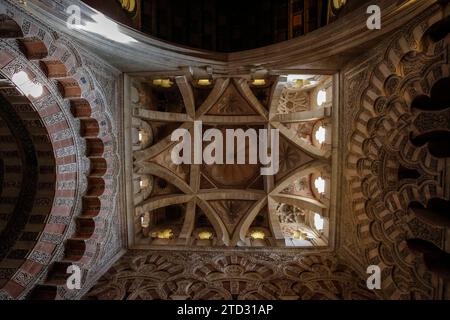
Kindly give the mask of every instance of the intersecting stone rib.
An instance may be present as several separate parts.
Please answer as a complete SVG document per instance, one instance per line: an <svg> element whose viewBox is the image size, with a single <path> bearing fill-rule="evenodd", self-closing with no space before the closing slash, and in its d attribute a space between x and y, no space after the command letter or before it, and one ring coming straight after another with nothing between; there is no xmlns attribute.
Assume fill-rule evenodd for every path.
<svg viewBox="0 0 450 320"><path fill-rule="evenodd" d="M315 158L326 159L330 157L330 152L324 149L320 149L316 147L309 144L296 136L295 132L291 131L284 126L278 122L271 122L271 124L274 128L278 129L281 134L309 155Z"/></svg>
<svg viewBox="0 0 450 320"><path fill-rule="evenodd" d="M281 95L285 86L287 81L287 77L283 77L279 76L275 84L272 88L270 99L269 110L269 119L273 117L276 113Z"/></svg>
<svg viewBox="0 0 450 320"><path fill-rule="evenodd" d="M326 168L328 162L321 160L314 160L316 161L309 162L301 166L289 174L281 181L278 184L270 193L270 195L276 195L283 191L286 188L295 180L315 172L320 171Z"/></svg>
<svg viewBox="0 0 450 320"><path fill-rule="evenodd" d="M145 202L137 208L137 213L144 212L150 212L160 208L178 204L182 204L188 202L195 196L191 194L189 195L182 195L165 195L153 197L149 200Z"/></svg>
<svg viewBox="0 0 450 320"><path fill-rule="evenodd" d="M197 196L203 200L207 201L210 200L259 200L266 196L266 194L264 191L252 190L227 189L226 189L217 189L219 190L203 191L202 193L198 193Z"/></svg>
<svg viewBox="0 0 450 320"><path fill-rule="evenodd" d="M246 79L234 79L234 82L238 90L244 98L248 101L255 111L257 111L259 115L265 119L267 122L268 116L268 112L255 96L252 91L247 82Z"/></svg>
<svg viewBox="0 0 450 320"><path fill-rule="evenodd" d="M197 118L203 115L209 111L211 107L215 104L222 95L228 86L229 84L229 79L226 79L220 78L218 79L217 79L213 89L207 98L203 103L198 109L196 115Z"/></svg>
<svg viewBox="0 0 450 320"><path fill-rule="evenodd" d="M164 150L177 142L171 141L171 136L168 136L163 139L154 145L150 147L143 150L135 151L133 154L137 162L145 161L146 160L152 158L160 153ZM184 122L179 128L185 129L189 129L193 126L191 122Z"/></svg>
<svg viewBox="0 0 450 320"><path fill-rule="evenodd" d="M322 203L321 202L314 199L295 195L281 194L277 195L272 195L273 200L277 201L277 202L295 206L299 208L304 208L302 209L310 210L316 213L323 214L323 210L327 207Z"/></svg>
<svg viewBox="0 0 450 320"><path fill-rule="evenodd" d="M196 193L199 191L200 187L200 180L201 170L200 165L195 165L195 164L190 166L190 187L193 192Z"/></svg>
<svg viewBox="0 0 450 320"><path fill-rule="evenodd" d="M183 180L171 171L168 169L158 164L149 162L150 163L145 163L145 165L139 168L137 171L138 174L148 174L156 176L165 180L169 182L186 194L191 194L193 192L190 186Z"/></svg>
<svg viewBox="0 0 450 320"><path fill-rule="evenodd" d="M207 115L204 115L197 119L201 121L205 124L227 124L234 125L238 124L247 125L251 125L266 124L267 120L263 117L258 115L240 116L232 116L226 115L228 116Z"/></svg>
<svg viewBox="0 0 450 320"><path fill-rule="evenodd" d="M326 107L324 108L319 108L314 110L298 112L295 112L287 114L278 114L274 115L271 121L286 123L295 122L302 122L313 121L317 120L322 119L331 115L331 107Z"/></svg>
<svg viewBox="0 0 450 320"><path fill-rule="evenodd" d="M186 77L187 76L180 76L175 79L181 94L183 98L184 105L186 110L186 112L190 118L194 119L195 117L195 101L194 96L191 85L190 84Z"/></svg>
<svg viewBox="0 0 450 320"><path fill-rule="evenodd" d="M187 203L184 221L182 229L179 235L178 241L178 244L181 244L188 245L188 242L191 236L195 226L195 219L196 203L196 199L194 198L189 202Z"/></svg>
<svg viewBox="0 0 450 320"><path fill-rule="evenodd" d="M193 119L186 114L182 113L165 112L150 110L139 108L135 108L134 111L134 116L141 119L154 121L157 122L182 122L193 121Z"/></svg>
<svg viewBox="0 0 450 320"><path fill-rule="evenodd" d="M209 204L208 202L198 197L197 201L198 205L202 210L205 214L206 216L213 226L214 229L219 240L219 245L223 244L227 246L230 244L230 237L226 228L224 224L218 215L215 211Z"/></svg>
<svg viewBox="0 0 450 320"><path fill-rule="evenodd" d="M240 240L244 241L246 237L248 230L255 218L262 209L267 203L267 197L264 198L256 202L250 209L246 215L241 220L234 231L233 236L231 242L231 246L236 246L239 241Z"/></svg>

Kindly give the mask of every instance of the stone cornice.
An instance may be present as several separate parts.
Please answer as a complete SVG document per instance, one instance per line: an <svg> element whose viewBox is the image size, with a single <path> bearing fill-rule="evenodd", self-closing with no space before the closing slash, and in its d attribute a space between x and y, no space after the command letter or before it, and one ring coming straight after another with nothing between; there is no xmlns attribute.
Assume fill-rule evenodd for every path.
<svg viewBox="0 0 450 320"><path fill-rule="evenodd" d="M342 18L322 28L304 36L287 41L257 49L227 54L207 51L180 46L156 39L122 25L117 26L122 33L135 39L138 43L126 44L117 43L94 34L81 30L71 30L66 27L66 21L67 15L64 10L70 5L75 4L79 5L83 16L92 16L96 11L79 1L70 1L64 0L52 3L41 0L29 0L24 8L32 15L41 20L46 21L54 28L69 35L82 44L85 48L94 52L122 71L127 72L171 70L187 66L196 67L211 66L216 74L225 74L230 75L248 72L251 68L280 69L319 69L338 70L350 58L362 52L373 44L384 35L390 35L406 23L423 12L431 10L440 10L436 0L407 1L402 4L394 0L381 0L371 1L370 4L378 4L382 10L382 29L377 31L368 30L366 26L366 6L362 6Z"/></svg>

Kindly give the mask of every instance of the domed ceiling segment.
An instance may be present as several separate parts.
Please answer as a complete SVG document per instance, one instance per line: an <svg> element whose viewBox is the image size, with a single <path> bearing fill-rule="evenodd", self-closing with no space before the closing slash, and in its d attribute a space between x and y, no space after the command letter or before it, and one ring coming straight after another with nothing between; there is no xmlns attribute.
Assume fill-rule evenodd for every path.
<svg viewBox="0 0 450 320"><path fill-rule="evenodd" d="M14 111L14 110L3 95L0 96L1 109L0 107L0 142L2 154L0 158L1 172L1 176L0 203L1 207L0 212L1 216L0 223L0 238L3 239L1 254L0 258L4 258L7 253L8 242L12 241L10 247L13 243L17 234L12 233L13 221L17 219L21 221L26 221L31 211L36 192L37 182L37 165L36 152L30 135L26 130L19 132L24 128L19 116ZM20 229L21 222L17 221ZM26 183L32 187L25 187Z"/></svg>
<svg viewBox="0 0 450 320"><path fill-rule="evenodd" d="M284 75L255 79L251 77L196 79L184 74L166 77L157 74L129 78L127 92L131 130L129 134L133 156L129 195L133 204L133 225L134 247L172 248L177 246L242 247L325 247L329 244L330 222L335 219L332 210L332 185L333 177L332 136L334 121L332 116L333 100L333 78L329 76ZM212 128L226 139L228 130L259 133L263 129L277 130L279 134L279 169L272 175L262 175L261 170L265 165L250 162L249 138L234 148L234 164L226 163L226 140L222 152L222 162L209 164L204 162L173 163L172 151L179 147L179 142L170 138L175 129L186 129L193 138L197 129L204 151L212 141L204 138ZM237 164L239 151L245 151L245 163ZM193 146L191 152L196 148L192 137Z"/></svg>
<svg viewBox="0 0 450 320"><path fill-rule="evenodd" d="M197 79L185 74L165 77L156 74L128 79L129 114L131 126L129 136L132 142L133 159L129 195L134 195L133 242L138 248L147 247L170 248L189 245L220 247L326 247L334 214L332 210L331 184L333 180L332 164L333 100L333 77L327 76L290 75L254 79L250 77ZM263 164L250 162L250 137L234 149L234 164L224 162L231 148L225 137L229 129L259 132L264 128L279 132L279 167L273 175L261 175ZM223 137L222 163L193 162L178 164L173 162L172 151L179 147L179 142L170 140L174 129L187 129L193 141L197 129L201 140L212 128ZM239 151L245 151L245 162L237 165ZM215 138L201 141L204 151ZM160 107L163 100L164 108Z"/></svg>
<svg viewBox="0 0 450 320"><path fill-rule="evenodd" d="M28 98L16 86L0 74L0 276L0 287L4 287L24 263L43 232L46 220L50 214L55 196L56 180L56 164L53 147L50 140L49 134L44 125L40 116L33 107L29 97L35 92L31 85L26 86L21 82L21 90L30 92ZM19 76L26 73L16 72L12 78L19 82Z"/></svg>

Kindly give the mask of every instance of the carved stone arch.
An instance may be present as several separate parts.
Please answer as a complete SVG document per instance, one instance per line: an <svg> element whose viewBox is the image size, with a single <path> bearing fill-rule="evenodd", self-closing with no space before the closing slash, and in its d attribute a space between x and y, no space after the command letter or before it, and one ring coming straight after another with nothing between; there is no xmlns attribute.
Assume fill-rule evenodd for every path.
<svg viewBox="0 0 450 320"><path fill-rule="evenodd" d="M49 134L49 141L54 147L56 166L56 179L54 187L56 197L53 201L49 218L41 222L46 226L37 239L41 239L32 250L27 260L17 272L19 278L12 278L9 287L15 282L20 284L22 290L12 292L8 291L8 284L4 287L3 292L12 297L17 297L31 288L40 275L47 267L53 257L57 255L70 227L71 217L77 209L73 205L77 202L78 187L82 192L83 188L79 183L76 173L76 162L80 160L77 153L77 139L73 139L75 127L67 117L63 105L52 89L50 83L44 81L39 69L33 66L1 41L0 46L0 54L10 58L4 60L5 64L1 66L3 74L10 80L15 73L24 72L32 79L41 83L44 89L44 93L42 97L29 100L24 96L24 101L39 115L42 126ZM20 89L15 89L19 97ZM11 80L11 88L15 87ZM74 212L69 208L74 207Z"/></svg>
<svg viewBox="0 0 450 320"><path fill-rule="evenodd" d="M311 162L304 165L298 168L294 171L285 177L271 192L271 194L276 194L280 192L285 188L289 185L288 184L299 177L310 174L314 172L323 169L327 164L323 161L317 160L312 162Z"/></svg>
<svg viewBox="0 0 450 320"><path fill-rule="evenodd" d="M214 228L217 237L220 241L226 245L230 244L230 236L224 224L215 211L207 202L201 199L198 199L198 205L203 211Z"/></svg>
<svg viewBox="0 0 450 320"><path fill-rule="evenodd" d="M150 174L158 177L168 181L176 187L181 191L187 194L192 193L191 187L185 181L168 169L160 165L154 163L150 163L137 170L137 173L142 174Z"/></svg>
<svg viewBox="0 0 450 320"><path fill-rule="evenodd" d="M197 112L198 116L204 115L205 114L209 111L222 95L228 87L229 83L230 85L230 80L228 79L218 78L220 79L217 79L213 88L211 92L201 106L199 106Z"/></svg>
<svg viewBox="0 0 450 320"><path fill-rule="evenodd" d="M79 52L71 42L66 36L61 36L52 43L54 49L50 51L50 56L55 59L60 61L65 64L70 75L75 74L78 69L83 66L83 60Z"/></svg>
<svg viewBox="0 0 450 320"><path fill-rule="evenodd" d="M250 210L247 213L241 220L233 234L231 241L231 245L237 245L239 240L244 241L247 235L249 229L251 225L255 218L264 206L267 205L267 198L265 197L254 204Z"/></svg>
<svg viewBox="0 0 450 320"><path fill-rule="evenodd" d="M428 153L425 148L417 147L412 144L409 136L412 129L414 114L410 107L414 98L430 92L433 83L439 79L440 75L448 73L448 66L443 54L449 47L442 41L435 45L427 42L426 31L439 17L440 13L428 15L424 14L423 21L420 25L411 24L405 27L403 32L393 36L388 42L388 47L370 68L374 71L372 77L367 80L367 86L362 89L360 97L353 97L361 102L354 119L356 125L352 127L348 152L350 179L352 183L353 213L358 221L354 220L358 231L356 235L364 249L365 260L371 264L378 264L386 278L386 294L392 298L406 297L408 291L402 279L408 275L417 279L417 286L412 290L420 297L423 292L433 295L433 283L426 271L416 272L423 269L406 246L405 239L419 233L426 238L430 237L438 241L440 232L424 225L413 216L406 212L411 198L426 202L428 198L442 194L441 186L435 179L441 173L443 162ZM391 177L398 174L401 167L415 171L422 178L402 181ZM370 147L373 141L377 141L377 151ZM400 163L397 169L392 163Z"/></svg>
<svg viewBox="0 0 450 320"><path fill-rule="evenodd" d="M9 3L3 2L0 6L0 11L7 11L9 16L20 26L23 32L22 36L33 41L40 41L47 51L45 56L32 55L33 59L38 59L48 78L57 78L57 82L63 89L63 97L56 99L63 104L69 104L69 101L86 98L92 109L94 117L83 118L82 114L75 115L81 118L76 120L69 117L74 127L81 128L84 133L82 138L76 138L78 146L77 152L84 159L76 162L81 165L82 174L79 180L87 186L80 187L78 196L86 190L83 200L72 202L84 208L73 206L74 210L82 209L86 214L78 217L76 226L72 224L66 235L76 232L77 237L86 237L84 241L69 239L66 244L66 252L59 251L58 255L62 258L70 256L84 266L93 265L106 254L100 254L100 243L108 239L110 234L109 225L104 223L104 219L115 212L115 204L112 195L116 193L116 181L119 168L116 164L118 160L115 154L117 147L113 141L109 138L114 129L107 104L116 102L110 99L108 103L105 95L97 89L101 86L93 80L98 76L92 74L96 61L93 57L86 58L85 53L79 53L79 49L64 36L57 33L33 19L27 16ZM61 283L52 282L52 278L60 278L58 267L63 267L65 263L56 263L55 267L50 272L46 281L46 286L36 288L33 297L53 297L57 294L64 296L67 292L61 289L55 290ZM88 197L101 194L105 195L101 201L94 201ZM54 89L53 84L47 82L54 94L59 95ZM54 68L58 67L60 72L50 72L49 67ZM86 152L90 162L79 153ZM94 110L97 106L101 106L98 113ZM90 216L90 212L95 212L95 217ZM43 82L48 81L44 77L40 77ZM85 173L90 176L87 179L83 177ZM71 136L79 137L78 132ZM78 252L72 256L70 252ZM85 252L80 256L79 251ZM91 132L85 137L86 132Z"/></svg>
<svg viewBox="0 0 450 320"><path fill-rule="evenodd" d="M383 95L381 89L383 85L389 77L394 76L399 77L400 75L397 71L401 58L397 54L401 54L402 57L408 53L419 50L419 47L408 43L403 37L395 38L391 41L391 45L389 45L384 56L384 60L382 60L373 68L374 72L371 77L369 77L370 86L366 88L361 98L363 108L361 108L355 118L359 121L363 119L369 119L376 116L372 114L373 110L371 106L374 105L374 101L372 97L379 95ZM426 29L421 25L420 28L414 28L414 36L420 44ZM433 17L428 20L433 21L437 17ZM369 112L369 114L365 115L361 112Z"/></svg>

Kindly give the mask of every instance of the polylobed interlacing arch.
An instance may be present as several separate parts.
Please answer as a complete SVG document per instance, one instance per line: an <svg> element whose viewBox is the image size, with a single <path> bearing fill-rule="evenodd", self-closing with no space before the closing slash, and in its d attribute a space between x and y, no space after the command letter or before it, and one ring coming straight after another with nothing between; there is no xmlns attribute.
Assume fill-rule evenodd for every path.
<svg viewBox="0 0 450 320"><path fill-rule="evenodd" d="M332 255L304 255L265 254L249 253L245 254L217 252L213 253L197 252L159 252L129 251L109 272L105 274L84 298L89 299L128 300L175 299L230 300L234 299L245 300L271 300L342 299L377 299L376 293L365 288L365 281L350 267Z"/></svg>
<svg viewBox="0 0 450 320"><path fill-rule="evenodd" d="M407 240L413 238L422 238L440 247L444 238L443 230L423 222L408 210L409 205L413 200L425 204L432 198L445 198L444 187L449 182L440 178L445 166L445 159L431 155L426 145L416 146L411 139L417 123L417 111L412 109L413 100L423 95L429 96L434 85L441 79L449 76L448 53L448 37L436 42L432 41L427 31L436 22L443 18L443 11L436 11L425 14L419 19L420 23L413 23L403 29L389 41L381 56L368 70L346 79L348 88L352 88L353 93L347 92L345 104L355 108L353 125L349 134L347 163L348 182L351 190L353 222L357 229L353 234L363 255L363 263L377 265L381 268L383 276L383 286L386 296L393 299L404 299L437 298L438 279L430 274L421 260L417 260L415 253L407 246ZM363 84L358 87L357 82Z"/></svg>

